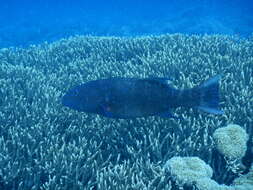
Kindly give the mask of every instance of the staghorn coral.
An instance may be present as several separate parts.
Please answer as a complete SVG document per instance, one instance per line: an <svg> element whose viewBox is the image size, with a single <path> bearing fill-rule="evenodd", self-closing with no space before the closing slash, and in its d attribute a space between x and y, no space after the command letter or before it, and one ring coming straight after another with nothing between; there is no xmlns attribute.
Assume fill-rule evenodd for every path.
<svg viewBox="0 0 253 190"><path fill-rule="evenodd" d="M26 49L0 49L0 184L0 189L114 189L122 189L128 184L129 189L136 189L140 187L144 189L176 189L180 188L169 175L165 175L159 168L168 160L174 156L195 156L200 158L212 167L214 180L222 184L230 184L237 175L226 168L226 161L223 156L214 150L215 144L212 135L215 130L230 123L236 123L244 128L252 138L253 114L252 88L253 80L253 39L239 41L232 37L215 35L209 36L189 36L177 34L175 35L153 36L135 38L87 37L79 36L58 41L54 43L32 46ZM222 107L226 114L220 116L209 115L193 110L176 109L176 114L182 116L182 120L167 119L152 117L133 120L116 120L106 119L98 116L75 112L61 106L61 97L69 87L94 79L116 76L127 77L171 77L173 85L179 88L185 88L192 87L216 74L223 74L221 85ZM246 155L243 160L251 160ZM183 187L190 190L195 187Z"/></svg>

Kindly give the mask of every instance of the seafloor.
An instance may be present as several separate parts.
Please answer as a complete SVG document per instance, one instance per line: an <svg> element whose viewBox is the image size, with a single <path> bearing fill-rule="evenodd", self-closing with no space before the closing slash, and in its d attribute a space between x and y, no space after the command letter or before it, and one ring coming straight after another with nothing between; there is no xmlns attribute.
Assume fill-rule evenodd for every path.
<svg viewBox="0 0 253 190"><path fill-rule="evenodd" d="M163 168L166 161L175 156L197 156L212 167L214 173L212 179L221 184L232 185L234 179L248 172L253 161L252 151L253 101L253 39L240 39L223 35L192 36L176 34L174 35L152 36L136 38L94 37L79 36L50 43L24 48L5 48L0 50L0 190L17 189L21 190L34 189L161 189L198 189L193 184L181 184ZM180 108L174 111L176 115L180 115L183 119L169 119L157 117L152 117L128 120L110 119L74 111L62 106L61 97L70 87L91 80L118 76L123 77L162 77L171 78L174 86L178 88L190 88L217 74L222 74L221 87L221 107L225 114L218 116L206 114L194 109L184 109ZM217 151L212 135L217 128L223 127L232 123L238 124L249 134L248 149L241 161L245 167L241 173L232 171L227 158Z"/></svg>

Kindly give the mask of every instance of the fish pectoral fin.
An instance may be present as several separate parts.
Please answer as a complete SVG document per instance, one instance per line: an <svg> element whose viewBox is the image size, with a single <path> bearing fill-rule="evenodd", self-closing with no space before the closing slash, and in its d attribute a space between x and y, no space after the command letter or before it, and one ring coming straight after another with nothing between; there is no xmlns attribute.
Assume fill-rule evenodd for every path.
<svg viewBox="0 0 253 190"><path fill-rule="evenodd" d="M113 118L113 112L112 114L110 105L102 104L99 106L99 110L98 114L100 114L104 116L104 117L108 117Z"/></svg>

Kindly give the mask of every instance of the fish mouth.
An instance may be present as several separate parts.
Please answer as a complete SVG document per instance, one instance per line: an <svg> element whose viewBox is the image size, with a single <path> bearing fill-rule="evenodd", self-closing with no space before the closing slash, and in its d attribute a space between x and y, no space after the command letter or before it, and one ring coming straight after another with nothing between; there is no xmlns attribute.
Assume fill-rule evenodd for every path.
<svg viewBox="0 0 253 190"><path fill-rule="evenodd" d="M67 94L63 96L62 99L62 105L74 110L78 111L80 111L78 112L83 111L82 107L80 102L71 96L70 96Z"/></svg>

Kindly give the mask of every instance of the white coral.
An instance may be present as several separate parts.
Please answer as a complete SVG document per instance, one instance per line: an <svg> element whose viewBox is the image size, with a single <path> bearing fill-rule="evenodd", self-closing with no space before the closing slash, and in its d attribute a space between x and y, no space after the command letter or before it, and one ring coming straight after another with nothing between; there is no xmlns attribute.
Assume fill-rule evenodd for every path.
<svg viewBox="0 0 253 190"><path fill-rule="evenodd" d="M227 186L225 185L221 185L219 184L215 181L209 178L199 178L196 182L196 186L197 186L199 190L232 190L232 187Z"/></svg>
<svg viewBox="0 0 253 190"><path fill-rule="evenodd" d="M204 161L197 157L174 157L169 160L166 163L164 167L168 169L172 175L176 177L176 178L179 182L184 183L190 184L200 178L211 178L213 174L212 168L204 162Z"/></svg>
<svg viewBox="0 0 253 190"><path fill-rule="evenodd" d="M235 179L233 182L234 187L236 187L236 190L252 190L253 188L253 165L252 165L250 170L248 174L240 176L240 177Z"/></svg>
<svg viewBox="0 0 253 190"><path fill-rule="evenodd" d="M178 183L187 184L195 184L199 190L252 190L253 188L253 166L252 166L250 171L248 174L241 176L238 178L234 180L233 185L229 186L225 185L221 185L219 184L215 181L211 179L213 173L212 168L208 165L202 160L197 157L174 157L170 159L169 159L164 166L164 169L168 169L170 173L174 176Z"/></svg>
<svg viewBox="0 0 253 190"><path fill-rule="evenodd" d="M243 128L238 125L234 124L229 124L228 126L217 129L214 133L213 136L217 148L219 152L230 159L240 159L244 156L247 149L247 146L248 136L246 132Z"/></svg>

